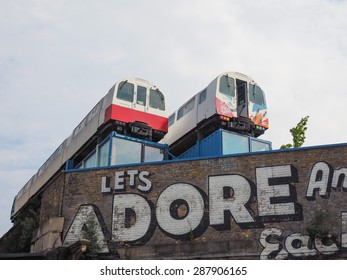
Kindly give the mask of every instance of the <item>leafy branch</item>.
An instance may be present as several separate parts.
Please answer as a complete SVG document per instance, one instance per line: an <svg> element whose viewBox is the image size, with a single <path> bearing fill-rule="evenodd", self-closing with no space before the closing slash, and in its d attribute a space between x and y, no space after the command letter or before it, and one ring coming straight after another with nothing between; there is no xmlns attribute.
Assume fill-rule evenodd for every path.
<svg viewBox="0 0 347 280"><path fill-rule="evenodd" d="M306 133L308 120L309 116L308 116L301 118L301 119L298 124L294 127L290 129L290 133L292 134L293 142L293 144L286 144L281 146L280 149L296 148L301 147L304 143L306 139Z"/></svg>

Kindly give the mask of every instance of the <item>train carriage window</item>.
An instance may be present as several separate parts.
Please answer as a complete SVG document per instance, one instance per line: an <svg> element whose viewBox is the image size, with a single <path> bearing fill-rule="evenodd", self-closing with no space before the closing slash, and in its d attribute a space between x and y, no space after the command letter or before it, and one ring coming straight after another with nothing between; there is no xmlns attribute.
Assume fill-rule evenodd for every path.
<svg viewBox="0 0 347 280"><path fill-rule="evenodd" d="M151 108L158 109L164 111L165 111L165 102L164 95L157 89L150 89L150 94L149 105Z"/></svg>
<svg viewBox="0 0 347 280"><path fill-rule="evenodd" d="M251 83L249 90L249 100L254 103L260 105L265 105L264 99L264 95L262 90L257 86L253 84L253 86Z"/></svg>
<svg viewBox="0 0 347 280"><path fill-rule="evenodd" d="M173 113L168 119L168 126L171 126L175 121L175 113Z"/></svg>
<svg viewBox="0 0 347 280"><path fill-rule="evenodd" d="M237 79L236 81L237 89L237 106L240 106L245 104L246 102L247 83L247 82L240 80Z"/></svg>
<svg viewBox="0 0 347 280"><path fill-rule="evenodd" d="M204 90L201 92L200 91L199 98L199 104L203 103L206 99L206 89Z"/></svg>
<svg viewBox="0 0 347 280"><path fill-rule="evenodd" d="M195 100L195 95L194 97L190 99L187 103L180 108L177 113L177 120L178 120L188 113L189 112L194 108Z"/></svg>
<svg viewBox="0 0 347 280"><path fill-rule="evenodd" d="M121 83L120 84L118 88L117 97L118 98L129 102L133 102L134 96L134 85L131 83L127 83L129 82L125 81Z"/></svg>
<svg viewBox="0 0 347 280"><path fill-rule="evenodd" d="M137 104L144 106L146 106L146 88L141 86L137 86Z"/></svg>
<svg viewBox="0 0 347 280"><path fill-rule="evenodd" d="M225 75L220 78L219 88L219 92L220 92L228 96L233 97L235 96L235 90L234 83L234 79L226 75Z"/></svg>

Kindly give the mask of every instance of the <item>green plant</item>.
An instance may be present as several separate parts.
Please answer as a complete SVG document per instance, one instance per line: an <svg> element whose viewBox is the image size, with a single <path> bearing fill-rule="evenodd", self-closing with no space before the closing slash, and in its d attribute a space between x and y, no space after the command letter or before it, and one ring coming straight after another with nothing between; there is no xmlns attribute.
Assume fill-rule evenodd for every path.
<svg viewBox="0 0 347 280"><path fill-rule="evenodd" d="M85 224L83 225L82 230L82 238L90 241L90 243L88 244L86 256L88 258L94 258L99 251L101 250L101 245L100 247L97 231L97 224L92 217L89 216Z"/></svg>
<svg viewBox="0 0 347 280"><path fill-rule="evenodd" d="M294 147L294 148L301 147L304 143L306 139L306 133L308 120L309 116L308 116L301 118L301 119L298 124L294 127L290 129L290 133L292 134L293 142L293 144L286 144L281 146L280 148L282 149L286 149Z"/></svg>
<svg viewBox="0 0 347 280"><path fill-rule="evenodd" d="M310 223L307 225L306 230L311 239L313 239L318 238L323 241L327 239L329 234L329 230L326 221L327 223L327 214L322 211L316 211Z"/></svg>
<svg viewBox="0 0 347 280"><path fill-rule="evenodd" d="M13 222L13 227L2 237L0 242L2 249L1 248L2 253L26 253L30 252L33 231L38 227L39 223L39 213L34 211L34 210L30 208L25 211L18 214L16 218Z"/></svg>

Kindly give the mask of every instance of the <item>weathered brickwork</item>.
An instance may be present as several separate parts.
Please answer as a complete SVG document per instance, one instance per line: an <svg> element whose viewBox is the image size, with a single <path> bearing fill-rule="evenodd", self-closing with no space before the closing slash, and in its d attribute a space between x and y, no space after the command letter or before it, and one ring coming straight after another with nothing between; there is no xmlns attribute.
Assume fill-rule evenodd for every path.
<svg viewBox="0 0 347 280"><path fill-rule="evenodd" d="M62 198L65 183L64 180L66 174L62 173L54 179L45 189L43 193L41 201L40 216L40 223L41 225L47 222L50 218L61 217L61 209L63 201Z"/></svg>
<svg viewBox="0 0 347 280"><path fill-rule="evenodd" d="M180 258L239 258L262 259L325 258L344 256L347 249L347 145L331 146L219 158L171 162L149 165L137 165L124 167L70 172L61 175L42 195L41 222L58 215L64 218L64 226L62 236L62 242L66 247L82 238L81 232L88 218L94 220L101 252L125 258L145 259ZM322 214L321 224L329 230L322 242L319 238L310 237L307 229L318 215Z"/></svg>

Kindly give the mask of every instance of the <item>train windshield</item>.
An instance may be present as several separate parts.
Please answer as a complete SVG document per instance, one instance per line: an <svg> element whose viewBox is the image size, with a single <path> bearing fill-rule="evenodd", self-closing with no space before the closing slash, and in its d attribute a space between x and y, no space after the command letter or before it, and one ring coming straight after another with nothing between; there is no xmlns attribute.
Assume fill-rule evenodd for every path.
<svg viewBox="0 0 347 280"><path fill-rule="evenodd" d="M233 78L228 76L229 75L225 75L220 78L219 88L219 92L220 92L228 96L232 97L236 96L235 95L234 79Z"/></svg>
<svg viewBox="0 0 347 280"><path fill-rule="evenodd" d="M164 95L157 89L150 89L150 92L149 105L151 108L158 109L164 111L165 111L165 102Z"/></svg>
<svg viewBox="0 0 347 280"><path fill-rule="evenodd" d="M133 102L134 96L134 85L131 83L127 83L129 82L125 81L121 83L120 84L118 88L117 97L118 98L129 102Z"/></svg>
<svg viewBox="0 0 347 280"><path fill-rule="evenodd" d="M264 95L262 90L257 86L253 84L250 84L249 89L249 100L254 103L260 105L265 105Z"/></svg>

